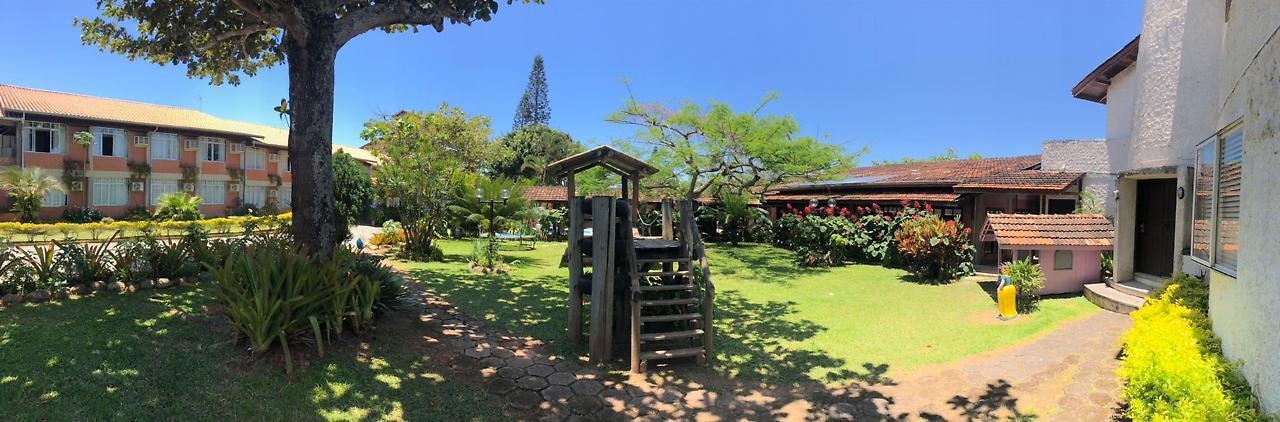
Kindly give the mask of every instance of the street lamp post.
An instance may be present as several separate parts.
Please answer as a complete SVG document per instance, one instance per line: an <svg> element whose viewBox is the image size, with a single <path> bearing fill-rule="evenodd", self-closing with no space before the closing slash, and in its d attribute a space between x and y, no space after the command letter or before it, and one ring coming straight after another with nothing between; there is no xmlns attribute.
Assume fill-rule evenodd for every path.
<svg viewBox="0 0 1280 422"><path fill-rule="evenodd" d="M484 199L484 192L482 188L477 188L476 193L476 197L479 203L483 205L488 205L489 229L489 253L487 258L491 260L496 254L497 246L496 242L495 211L495 205L499 203L506 204L509 199L509 190L505 189L502 190L501 199ZM489 262L490 266L492 266L492 262Z"/></svg>

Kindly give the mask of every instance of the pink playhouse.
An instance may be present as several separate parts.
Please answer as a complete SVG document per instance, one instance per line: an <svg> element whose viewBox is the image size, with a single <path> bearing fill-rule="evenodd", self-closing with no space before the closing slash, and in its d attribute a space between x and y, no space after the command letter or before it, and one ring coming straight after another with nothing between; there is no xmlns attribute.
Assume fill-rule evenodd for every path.
<svg viewBox="0 0 1280 422"><path fill-rule="evenodd" d="M997 261L1001 263L1029 257L1038 261L1045 276L1045 282L1040 294L1051 294L1081 292L1085 284L1100 282L1101 254L1112 250L1115 232L1111 222L1102 215L1077 215L989 214L980 240L996 242L998 246Z"/></svg>

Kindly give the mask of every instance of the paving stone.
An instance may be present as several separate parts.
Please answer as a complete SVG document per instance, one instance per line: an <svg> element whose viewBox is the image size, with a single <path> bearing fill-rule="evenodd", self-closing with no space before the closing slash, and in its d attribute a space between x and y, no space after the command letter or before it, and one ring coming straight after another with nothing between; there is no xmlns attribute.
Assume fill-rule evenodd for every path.
<svg viewBox="0 0 1280 422"><path fill-rule="evenodd" d="M512 367L500 367L497 372L500 377L511 379L517 379L525 376L526 372L524 369Z"/></svg>
<svg viewBox="0 0 1280 422"><path fill-rule="evenodd" d="M547 376L547 381L551 384L556 385L567 386L573 383L577 380L577 377L571 373L558 372Z"/></svg>
<svg viewBox="0 0 1280 422"><path fill-rule="evenodd" d="M567 402L568 399L574 395L573 391L568 387L556 385L552 385L542 390L541 394L543 398L550 402L554 402L558 403Z"/></svg>
<svg viewBox="0 0 1280 422"><path fill-rule="evenodd" d="M465 349L464 353L466 356L479 359L484 358L491 356L492 351L489 348L475 347L473 348Z"/></svg>
<svg viewBox="0 0 1280 422"><path fill-rule="evenodd" d="M512 380L504 378L497 377L493 378L486 382L486 388L492 393L501 395L510 392L516 388L515 384Z"/></svg>
<svg viewBox="0 0 1280 422"><path fill-rule="evenodd" d="M507 397L513 407L526 410L533 409L539 406L543 401L540 395L534 391L524 390L516 390L508 395Z"/></svg>
<svg viewBox="0 0 1280 422"><path fill-rule="evenodd" d="M479 360L478 364L484 367L493 368L499 368L505 366L505 360L495 357L489 357Z"/></svg>
<svg viewBox="0 0 1280 422"><path fill-rule="evenodd" d="M542 377L545 377L555 372L554 368L548 365L540 364L535 364L525 369L529 374Z"/></svg>
<svg viewBox="0 0 1280 422"><path fill-rule="evenodd" d="M529 390L540 390L547 387L549 384L544 378L530 375L517 379L517 385L522 388Z"/></svg>
<svg viewBox="0 0 1280 422"><path fill-rule="evenodd" d="M514 357L512 358L506 359L507 365L520 368L525 368L534 364L531 359L524 357Z"/></svg>
<svg viewBox="0 0 1280 422"><path fill-rule="evenodd" d="M514 353L509 349L502 347L498 347L493 350L492 355L496 357L505 359L506 358L510 358L514 356Z"/></svg>
<svg viewBox="0 0 1280 422"><path fill-rule="evenodd" d="M703 390L693 390L686 393L683 399L686 406L695 409L706 409L715 403L716 393Z"/></svg>
<svg viewBox="0 0 1280 422"><path fill-rule="evenodd" d="M604 406L598 397L590 396L576 395L569 399L568 405L570 409L574 414L583 415L590 415Z"/></svg>
<svg viewBox="0 0 1280 422"><path fill-rule="evenodd" d="M583 395L595 395L604 390L604 386L599 381L583 379L574 382L571 386L575 393Z"/></svg>

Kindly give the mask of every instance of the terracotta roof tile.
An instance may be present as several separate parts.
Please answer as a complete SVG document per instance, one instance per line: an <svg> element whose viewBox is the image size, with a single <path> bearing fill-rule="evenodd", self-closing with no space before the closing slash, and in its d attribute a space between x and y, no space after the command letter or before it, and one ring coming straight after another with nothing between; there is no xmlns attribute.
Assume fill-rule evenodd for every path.
<svg viewBox="0 0 1280 422"><path fill-rule="evenodd" d="M959 191L971 191L975 190L986 191L1018 191L1059 192L1067 188L1082 177L1084 173L1074 172L1059 172L1035 170L1019 170L995 174L963 183L957 184L954 188Z"/></svg>
<svg viewBox="0 0 1280 422"><path fill-rule="evenodd" d="M526 200L542 202L567 202L567 187L555 185L542 185L540 186L529 186L524 188L522 195ZM716 198L705 196L698 199L699 203L704 205L717 203ZM659 203L662 199L647 195L642 195L641 199L645 202L650 203ZM752 199L747 202L753 205L759 205L759 200ZM620 195L620 192L616 190L608 193L616 197Z"/></svg>
<svg viewBox="0 0 1280 422"><path fill-rule="evenodd" d="M1113 244L1115 231L1110 221L1101 215L1077 215L989 214L982 234L985 239L994 238L1002 247L1009 246L1093 246L1101 248L1110 248Z"/></svg>
<svg viewBox="0 0 1280 422"><path fill-rule="evenodd" d="M983 178L999 173L1036 168L1040 162L1039 155L1029 155L1016 157L969 159L860 167L847 170L833 180L813 183L797 183L782 187L781 191L792 190L857 186L928 185L949 186Z"/></svg>
<svg viewBox="0 0 1280 422"><path fill-rule="evenodd" d="M897 202L903 200L934 202L957 202L962 194L947 192L876 192L874 193L832 194L781 194L769 195L766 199L770 201L784 202L789 201L807 201L811 199L816 199L823 201L832 198L842 201L891 202Z"/></svg>

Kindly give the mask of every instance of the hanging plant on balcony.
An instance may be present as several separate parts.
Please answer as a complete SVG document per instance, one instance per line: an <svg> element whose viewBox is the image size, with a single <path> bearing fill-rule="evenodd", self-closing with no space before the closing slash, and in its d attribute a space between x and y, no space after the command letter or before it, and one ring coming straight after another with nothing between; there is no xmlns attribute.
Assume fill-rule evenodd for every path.
<svg viewBox="0 0 1280 422"><path fill-rule="evenodd" d="M245 182L246 176L244 170L236 168L228 168L227 171L230 178L232 182Z"/></svg>
<svg viewBox="0 0 1280 422"><path fill-rule="evenodd" d="M129 162L127 165L133 179L144 179L150 176L152 169L149 163L143 162Z"/></svg>
<svg viewBox="0 0 1280 422"><path fill-rule="evenodd" d="M89 132L80 131L82 132L77 132L72 135L72 138L75 143L78 144L87 149L92 145L93 141L93 135Z"/></svg>
<svg viewBox="0 0 1280 422"><path fill-rule="evenodd" d="M73 180L74 181L83 180L85 175L85 162L80 160L69 158L65 158L63 165L63 179L69 186Z"/></svg>
<svg viewBox="0 0 1280 422"><path fill-rule="evenodd" d="M282 178L280 175L274 174L268 174L268 178L271 183L272 183L277 187L278 187L282 186L283 182Z"/></svg>
<svg viewBox="0 0 1280 422"><path fill-rule="evenodd" d="M199 168L194 165L190 164L180 164L181 171L182 175L181 182L184 183L196 183L199 172Z"/></svg>

